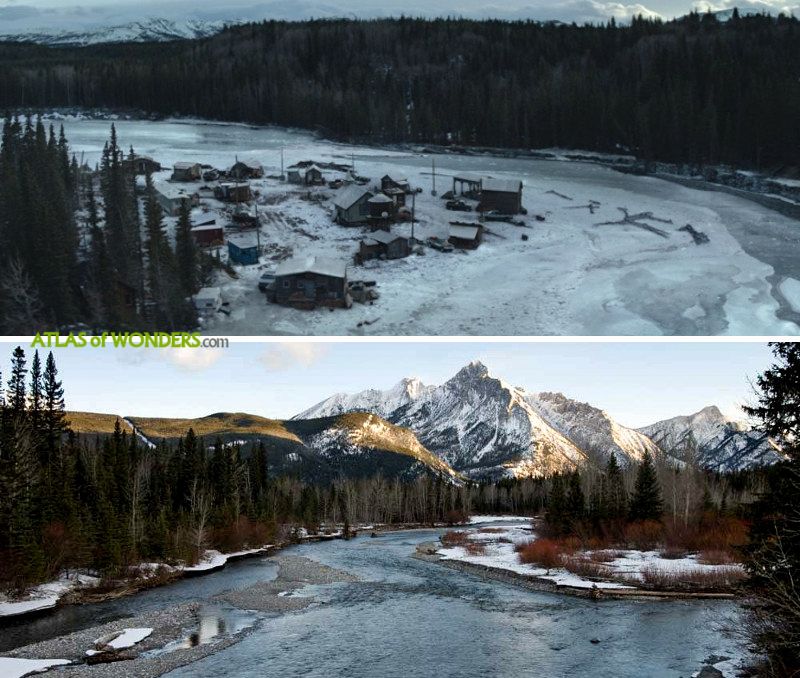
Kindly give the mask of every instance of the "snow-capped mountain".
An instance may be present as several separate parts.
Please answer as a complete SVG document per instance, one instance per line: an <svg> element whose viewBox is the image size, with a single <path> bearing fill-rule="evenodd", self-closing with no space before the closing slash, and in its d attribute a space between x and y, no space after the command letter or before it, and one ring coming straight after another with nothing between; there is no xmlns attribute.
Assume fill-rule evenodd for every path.
<svg viewBox="0 0 800 678"><path fill-rule="evenodd" d="M298 418L329 416L348 411L371 411L396 424L412 429L425 447L437 454L456 470L475 476L498 475L535 476L572 469L587 463L604 464L610 454L614 453L623 464L640 459L647 449L656 454L659 450L647 437L614 421L603 411L552 393L533 394L493 376L483 364L473 361L441 386L426 386L417 379L405 379L389 391L369 390L353 395L337 394L300 414Z"/></svg>
<svg viewBox="0 0 800 678"><path fill-rule="evenodd" d="M675 457L681 458L687 453L695 456L702 466L719 471L733 471L756 465L772 464L778 461L783 457L771 439L765 434L750 430L747 424L727 417L715 406L709 406L692 415L675 417L638 429Z"/></svg>
<svg viewBox="0 0 800 678"><path fill-rule="evenodd" d="M355 411L372 412L397 425L411 429L427 449L436 454L456 470L474 477L507 475L537 476L590 464L604 465L612 453L624 465L639 461L646 452L682 461L687 440L697 440L696 453L698 462L709 469L728 470L778 461L779 454L766 436L749 430L745 424L725 418L715 406L690 417L678 417L637 430L620 425L605 411L556 393L532 393L492 376L483 364L473 361L441 386L424 385L419 379L405 379L388 391L371 389L350 395L338 393L295 417L299 419L332 416Z"/></svg>
<svg viewBox="0 0 800 678"><path fill-rule="evenodd" d="M227 25L238 23L234 21L206 21L197 19L173 20L162 18L151 18L139 21L133 21L122 24L75 30L41 29L12 34L0 34L0 41L17 42L31 42L50 46L65 45L81 46L106 43L143 42L159 42L208 37L219 32Z"/></svg>

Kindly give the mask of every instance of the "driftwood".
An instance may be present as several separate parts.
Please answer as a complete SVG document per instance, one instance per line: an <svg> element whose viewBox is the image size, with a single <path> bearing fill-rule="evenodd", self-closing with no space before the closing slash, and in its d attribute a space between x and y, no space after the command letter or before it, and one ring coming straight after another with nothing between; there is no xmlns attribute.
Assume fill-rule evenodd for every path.
<svg viewBox="0 0 800 678"><path fill-rule="evenodd" d="M696 245L706 244L710 242L710 240L707 234L703 232L697 231L691 224L687 224L677 230L684 231L689 233L692 237Z"/></svg>
<svg viewBox="0 0 800 678"><path fill-rule="evenodd" d="M672 220L662 219L654 216L651 211L637 213L632 215L628 213L628 209L623 207L616 208L624 214L621 220L602 222L594 225L596 226L613 225L631 225L648 231L665 238L669 238L669 233L663 230L646 223L643 220L655 221L660 223L669 224L673 224Z"/></svg>
<svg viewBox="0 0 800 678"><path fill-rule="evenodd" d="M590 200L587 205L573 206L567 207L567 209L588 209L591 214L594 214L596 210L600 207L601 203L595 200Z"/></svg>

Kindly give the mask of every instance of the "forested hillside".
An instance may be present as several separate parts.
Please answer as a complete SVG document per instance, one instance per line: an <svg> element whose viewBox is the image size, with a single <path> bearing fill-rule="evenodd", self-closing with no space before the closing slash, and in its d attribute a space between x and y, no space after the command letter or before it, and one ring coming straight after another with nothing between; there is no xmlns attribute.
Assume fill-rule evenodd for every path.
<svg viewBox="0 0 800 678"><path fill-rule="evenodd" d="M212 38L167 44L97 46L82 48L55 48L7 44L0 47L0 106L11 108L70 107L107 107L318 129L333 137L384 142L417 142L521 148L560 146L610 152L628 151L645 158L694 163L729 163L762 168L796 164L800 139L800 24L795 18L735 15L727 22L696 13L671 23L638 19L630 25L580 26L523 22L397 19L373 21L334 20L300 23L270 22L233 27Z"/></svg>

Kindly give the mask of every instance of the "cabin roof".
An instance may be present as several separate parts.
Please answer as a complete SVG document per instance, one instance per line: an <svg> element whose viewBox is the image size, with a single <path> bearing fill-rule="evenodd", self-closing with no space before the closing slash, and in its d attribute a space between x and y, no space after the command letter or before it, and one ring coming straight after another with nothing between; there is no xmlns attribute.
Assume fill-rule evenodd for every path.
<svg viewBox="0 0 800 678"><path fill-rule="evenodd" d="M369 203L378 204L384 204L393 203L392 199L383 193L378 193L368 200Z"/></svg>
<svg viewBox="0 0 800 678"><path fill-rule="evenodd" d="M356 185L352 185L342 190L334 197L333 202L334 206L344 209L348 209L358 202L364 195L372 197L372 193L362 187Z"/></svg>
<svg viewBox="0 0 800 678"><path fill-rule="evenodd" d="M288 259L280 263L277 267L275 273L276 276L283 276L300 274L305 273L314 273L326 276L340 278L345 278L347 264L344 260L328 257L309 255L299 255Z"/></svg>
<svg viewBox="0 0 800 678"><path fill-rule="evenodd" d="M390 244L399 239L405 239L405 237L399 234L382 231L377 231L371 234L363 241L366 243L371 245L370 241L387 245Z"/></svg>
<svg viewBox="0 0 800 678"><path fill-rule="evenodd" d="M490 177L482 178L482 190L487 191L506 193L519 193L522 189L522 181L517 179L499 179Z"/></svg>
<svg viewBox="0 0 800 678"><path fill-rule="evenodd" d="M450 237L453 237L466 240L474 240L478 237L479 227L477 226L471 226L451 225L449 228L449 233Z"/></svg>

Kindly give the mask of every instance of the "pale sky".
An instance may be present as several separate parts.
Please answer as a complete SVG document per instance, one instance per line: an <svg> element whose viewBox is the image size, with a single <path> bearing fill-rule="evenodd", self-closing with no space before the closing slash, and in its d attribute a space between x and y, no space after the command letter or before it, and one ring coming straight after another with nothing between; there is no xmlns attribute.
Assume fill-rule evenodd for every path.
<svg viewBox="0 0 800 678"><path fill-rule="evenodd" d="M493 375L531 391L556 391L605 410L621 424L637 428L676 415L691 414L713 403L728 414L753 395L748 382L772 363L769 348L763 343L590 342L506 343L468 342L447 343L373 342L330 342L234 343L226 350L187 349L183 351L73 348L53 350L65 388L68 408L133 416L196 417L222 411L241 411L273 418L289 418L336 392L354 392L369 388L388 389L404 377L416 376L429 384L441 384L475 358L485 363ZM15 344L0 341L0 360L4 383L8 378L9 359ZM34 351L23 345L30 359Z"/></svg>
<svg viewBox="0 0 800 678"><path fill-rule="evenodd" d="M427 0L269 0L262 2L243 0L220 1L215 0L73 0L0 0L0 35L27 32L39 29L81 31L154 17L176 20L199 19L208 21L281 19L296 20L344 16L371 18L404 14L408 16L437 16L458 15L470 18L485 18L551 20L581 23L605 22L612 17L624 22L634 15L659 16L668 19L685 14L694 9L702 11L727 9L737 6L744 11L762 11L800 14L800 2L796 0L659 0L624 1L590 0L448 0L432 3Z"/></svg>

